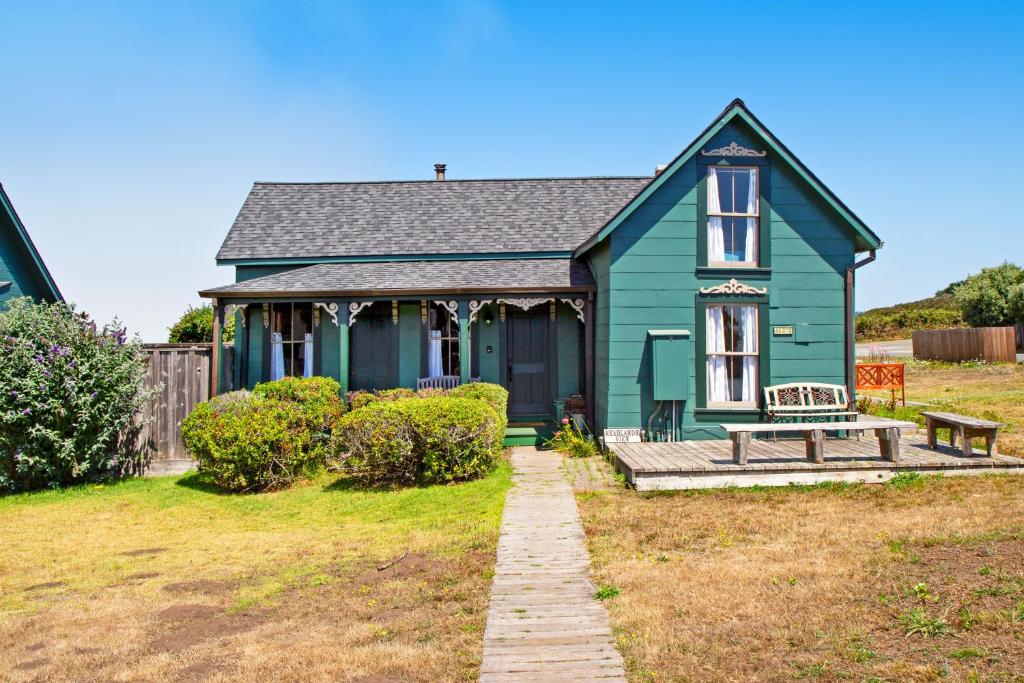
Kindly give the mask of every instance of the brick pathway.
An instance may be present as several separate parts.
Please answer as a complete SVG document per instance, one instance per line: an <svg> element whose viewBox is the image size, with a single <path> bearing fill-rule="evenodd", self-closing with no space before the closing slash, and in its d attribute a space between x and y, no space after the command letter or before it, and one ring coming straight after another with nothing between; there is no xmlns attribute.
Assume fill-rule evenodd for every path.
<svg viewBox="0 0 1024 683"><path fill-rule="evenodd" d="M562 469L559 455L521 446L512 451L515 484L509 492L504 512L484 641L480 683L504 681L626 681L621 656L614 648L606 611L602 604L593 597L595 589L589 578L590 559L572 491Z"/></svg>

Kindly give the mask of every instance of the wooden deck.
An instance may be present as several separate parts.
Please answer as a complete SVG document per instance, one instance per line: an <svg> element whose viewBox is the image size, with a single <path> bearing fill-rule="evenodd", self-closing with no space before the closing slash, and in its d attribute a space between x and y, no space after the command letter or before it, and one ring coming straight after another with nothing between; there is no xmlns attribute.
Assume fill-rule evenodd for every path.
<svg viewBox="0 0 1024 683"><path fill-rule="evenodd" d="M965 457L959 449L941 445L935 450L928 450L924 433L904 433L901 439L901 453L899 465L883 460L879 453L878 439L866 434L860 439L829 439L824 443L825 463L819 464L807 461L803 439L751 440L748 464L744 466L733 464L731 444L728 440L685 441L669 443L609 444L617 467L638 490L710 488L732 486L810 484L831 481L881 483L902 472L917 472L925 474L966 475L996 472L1024 473L1024 459L1001 455L988 458L982 450L974 449L972 457Z"/></svg>

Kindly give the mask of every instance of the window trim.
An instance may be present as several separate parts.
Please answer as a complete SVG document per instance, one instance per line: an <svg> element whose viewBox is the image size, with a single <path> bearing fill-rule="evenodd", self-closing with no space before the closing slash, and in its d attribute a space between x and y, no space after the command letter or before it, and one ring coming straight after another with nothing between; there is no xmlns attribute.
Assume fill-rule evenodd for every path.
<svg viewBox="0 0 1024 683"><path fill-rule="evenodd" d="M424 327L423 366L423 377L429 377L429 351L430 333L433 329L431 322L431 316L441 316L446 323L440 340L444 349L443 341L448 341L449 345L448 363L450 372L444 373L445 358L442 351L442 376L459 376L461 367L461 355L464 351L461 347L461 320L455 322L447 309L434 301L429 301L427 323ZM458 350L457 358L459 362L452 368L452 357L451 351L453 343ZM443 335L446 330L449 334L447 336ZM450 334L454 331L454 335Z"/></svg>
<svg viewBox="0 0 1024 683"><path fill-rule="evenodd" d="M705 182L713 167L717 170L722 169L730 171L747 170L756 170L757 193L756 212L752 214L733 212L723 212L714 214L714 216L725 218L757 218L758 228L754 236L754 252L756 257L754 261L713 261L706 255L708 266L718 268L756 268L760 266L760 231L761 201L760 190L762 170L759 166L747 164L739 165L716 165L707 166L705 173ZM712 216L708 211L704 224L705 232L710 229L709 223ZM707 188L705 184L705 201L707 201Z"/></svg>
<svg viewBox="0 0 1024 683"><path fill-rule="evenodd" d="M749 272L768 273L771 267L771 165L768 158L744 158L742 163L732 163L726 158L709 157L697 159L697 219L696 223L697 251L697 276L703 276L710 269L718 272L709 275L718 276L723 273L744 274ZM758 205L759 215L757 241L758 260L756 264L745 262L708 262L708 238L707 187L708 169L713 166L733 168L756 167L758 171Z"/></svg>
<svg viewBox="0 0 1024 683"><path fill-rule="evenodd" d="M316 315L314 302L310 300L285 300L273 300L264 302L269 306L267 313L269 317L269 323L264 328L263 352L261 376L263 381L270 381L270 374L271 356L273 352L273 318L275 306L287 304L290 308L290 313L294 316L294 306L299 305L309 305L311 314L310 323L310 332L312 336L313 350L313 365L312 376L322 376L322 343L321 332L322 326L316 324ZM282 345L286 346L304 343L306 341L283 341ZM303 375L287 375L283 377L302 377Z"/></svg>
<svg viewBox="0 0 1024 683"><path fill-rule="evenodd" d="M705 353L704 370L706 378L708 358L715 356L732 357L737 358L756 357L758 362L758 382L759 386L757 396L761 394L760 377L761 336L760 311L756 304L744 303L731 301L709 302L705 305L704 324L707 325L706 310L713 307L738 307L742 306L753 307L757 316L756 325L757 336L756 343L757 348L756 352L736 351L728 351L708 353L706 345L706 328L705 329ZM757 409L759 405L759 399L752 401L711 401L707 394L707 386L705 386L705 404L708 408L724 410L739 409Z"/></svg>
<svg viewBox="0 0 1024 683"><path fill-rule="evenodd" d="M695 414L698 420L721 421L719 416L723 414L738 414L759 415L763 408L763 389L771 384L770 349L770 304L769 295L759 296L731 296L726 299L715 295L702 295L697 293L695 304L695 313L696 319L694 340ZM757 305L758 327L758 377L759 387L757 399L754 403L740 402L717 403L707 401L707 307L722 304L729 305Z"/></svg>

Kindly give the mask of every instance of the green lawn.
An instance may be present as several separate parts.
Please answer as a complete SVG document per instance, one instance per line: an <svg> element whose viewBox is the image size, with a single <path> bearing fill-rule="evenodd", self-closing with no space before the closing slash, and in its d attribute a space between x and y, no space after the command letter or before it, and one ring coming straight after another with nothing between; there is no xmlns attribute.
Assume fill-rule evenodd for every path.
<svg viewBox="0 0 1024 683"><path fill-rule="evenodd" d="M356 490L347 479L330 474L280 493L227 495L214 491L200 475L133 480L0 498L0 645L15 680L150 679L215 675L223 678L332 679L378 675L405 680L471 680L478 670L488 591L509 468L505 465L484 480L458 485L388 491ZM397 557L403 558L382 572L376 568Z"/></svg>

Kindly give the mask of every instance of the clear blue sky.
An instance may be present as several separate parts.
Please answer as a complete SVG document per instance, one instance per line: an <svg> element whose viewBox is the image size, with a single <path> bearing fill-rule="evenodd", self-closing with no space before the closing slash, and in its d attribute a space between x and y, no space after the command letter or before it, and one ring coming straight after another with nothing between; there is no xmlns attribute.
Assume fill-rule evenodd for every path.
<svg viewBox="0 0 1024 683"><path fill-rule="evenodd" d="M954 279L1006 259L1024 263L1024 135L1019 126L1024 108L1024 2L687 2L652 3L402 2L374 3L6 2L0 2L0 177L65 295L102 320L118 315L148 341L158 341L200 288L231 282L232 270L214 266L214 255L253 180L429 179L434 161L448 162L450 178L648 173L674 156L734 97L742 97L756 114L886 241L878 261L860 272L857 309L927 296Z"/></svg>

